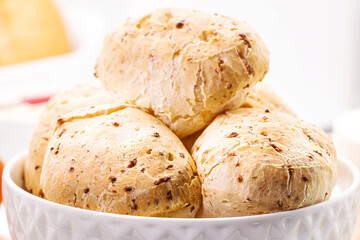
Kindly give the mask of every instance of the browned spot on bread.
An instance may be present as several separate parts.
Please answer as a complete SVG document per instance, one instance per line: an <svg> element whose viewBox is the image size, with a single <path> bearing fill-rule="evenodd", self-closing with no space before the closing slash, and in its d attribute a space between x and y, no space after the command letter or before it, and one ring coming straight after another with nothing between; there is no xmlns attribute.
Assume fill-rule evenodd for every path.
<svg viewBox="0 0 360 240"><path fill-rule="evenodd" d="M312 151L316 153L320 156L322 156L322 153L316 150Z"/></svg>
<svg viewBox="0 0 360 240"><path fill-rule="evenodd" d="M138 209L138 205L136 204L135 199L132 199L132 203L134 203L130 206L132 210L136 211Z"/></svg>
<svg viewBox="0 0 360 240"><path fill-rule="evenodd" d="M110 176L109 179L112 183L115 183L117 179L116 177L112 176Z"/></svg>
<svg viewBox="0 0 360 240"><path fill-rule="evenodd" d="M137 162L137 158L134 158L134 159L130 161L127 167L130 168L132 168L136 166Z"/></svg>
<svg viewBox="0 0 360 240"><path fill-rule="evenodd" d="M303 132L307 137L309 140L310 141L314 141L314 140L310 134L305 130L303 130Z"/></svg>
<svg viewBox="0 0 360 240"><path fill-rule="evenodd" d="M167 156L167 160L169 161L173 161L174 159L174 155L172 153L168 153Z"/></svg>
<svg viewBox="0 0 360 240"><path fill-rule="evenodd" d="M172 194L170 189L167 193L167 198L168 200L172 200Z"/></svg>
<svg viewBox="0 0 360 240"><path fill-rule="evenodd" d="M245 89L251 87L249 86L251 85L247 84L242 88Z"/></svg>
<svg viewBox="0 0 360 240"><path fill-rule="evenodd" d="M222 70L223 72L223 68L224 60L222 58L218 58L218 66L221 72Z"/></svg>
<svg viewBox="0 0 360 240"><path fill-rule="evenodd" d="M263 131L259 133L263 136L268 136L268 133L265 131Z"/></svg>
<svg viewBox="0 0 360 240"><path fill-rule="evenodd" d="M129 192L133 190L133 187L129 186L125 186L124 189L125 192Z"/></svg>
<svg viewBox="0 0 360 240"><path fill-rule="evenodd" d="M184 24L184 23L185 22L181 21L177 23L176 24L176 28L180 29L183 28Z"/></svg>
<svg viewBox="0 0 360 240"><path fill-rule="evenodd" d="M306 175L302 175L302 179L304 182L308 182L309 180L307 176Z"/></svg>
<svg viewBox="0 0 360 240"><path fill-rule="evenodd" d="M293 174L294 170L291 166L288 166L288 171L290 178Z"/></svg>
<svg viewBox="0 0 360 240"><path fill-rule="evenodd" d="M275 143L270 142L269 145L277 152L282 152L282 151L278 146L277 147Z"/></svg>
<svg viewBox="0 0 360 240"><path fill-rule="evenodd" d="M238 55L239 57L243 63L249 75L252 76L256 73L255 72L253 68L250 64L247 59L244 55L242 51L238 50Z"/></svg>
<svg viewBox="0 0 360 240"><path fill-rule="evenodd" d="M57 155L59 152L60 146L60 142L56 147L55 152L54 150L54 155ZM53 148L53 147L49 149L51 150L55 149Z"/></svg>
<svg viewBox="0 0 360 240"><path fill-rule="evenodd" d="M227 138L231 138L239 136L238 135L238 133L237 132L234 132L230 133L227 137Z"/></svg>
<svg viewBox="0 0 360 240"><path fill-rule="evenodd" d="M57 121L58 126L62 125L65 121L63 118L59 118Z"/></svg>
<svg viewBox="0 0 360 240"><path fill-rule="evenodd" d="M58 135L57 138L59 138L63 135L66 130L64 127Z"/></svg>
<svg viewBox="0 0 360 240"><path fill-rule="evenodd" d="M251 45L249 40L246 34L244 33L240 33L239 35L242 41L243 40L245 44L248 48L251 48Z"/></svg>
<svg viewBox="0 0 360 240"><path fill-rule="evenodd" d="M119 127L120 124L117 122L112 122L112 125L115 127Z"/></svg>
<svg viewBox="0 0 360 240"><path fill-rule="evenodd" d="M42 190L41 189L39 194L41 197L42 198L46 197L45 196Z"/></svg>
<svg viewBox="0 0 360 240"><path fill-rule="evenodd" d="M169 181L171 178L172 177L167 176L169 177L160 178L160 179L155 181L154 184L157 185L161 184L161 183Z"/></svg>

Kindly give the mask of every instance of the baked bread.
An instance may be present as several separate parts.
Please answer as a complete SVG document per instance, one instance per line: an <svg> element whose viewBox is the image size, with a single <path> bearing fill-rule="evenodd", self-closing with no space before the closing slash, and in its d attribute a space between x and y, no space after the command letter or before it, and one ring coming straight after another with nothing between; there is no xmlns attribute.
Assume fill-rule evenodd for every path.
<svg viewBox="0 0 360 240"><path fill-rule="evenodd" d="M295 114L281 98L270 88L268 84L260 82L254 88L250 95L246 99L246 101L239 108L250 108L267 109L273 111L273 110L280 111L290 114L295 116ZM196 140L201 134L204 131L199 131L195 133L182 139L181 140L186 148L190 152L192 147Z"/></svg>
<svg viewBox="0 0 360 240"><path fill-rule="evenodd" d="M246 101L239 107L242 108L250 108L267 109L271 111L274 110L279 111L290 114L295 116L295 114L289 107L281 98L267 83L261 82L255 86L253 90L250 94L246 99Z"/></svg>
<svg viewBox="0 0 360 240"><path fill-rule="evenodd" d="M61 116L76 109L93 105L112 103L112 100L108 93L98 80L92 82L88 82L77 85L70 89L63 91L52 97L40 117L37 125L34 131L33 137L30 145L29 154L25 161L24 176L26 190L37 196L44 197L40 185L40 177L44 158L49 139L52 135L57 119Z"/></svg>
<svg viewBox="0 0 360 240"><path fill-rule="evenodd" d="M337 174L336 152L329 136L319 128L310 124L306 123L291 115L281 112L250 108L243 108L221 114L210 124L196 141L192 149L192 155L197 164L199 175L202 181L203 207L199 212L199 217L228 217L269 213L300 208L321 202L328 199L336 182Z"/></svg>
<svg viewBox="0 0 360 240"><path fill-rule="evenodd" d="M201 135L203 131L199 131L195 133L182 139L181 140L185 147L190 153L192 148L192 147L195 142L200 135Z"/></svg>
<svg viewBox="0 0 360 240"><path fill-rule="evenodd" d="M62 204L103 212L134 215L160 217L194 217L201 203L201 186L194 161L181 142L161 121L138 109L124 106L112 106L106 105L101 107L82 109L71 113L61 119L50 141L47 151L41 178L41 185L44 191L46 199Z"/></svg>
<svg viewBox="0 0 360 240"><path fill-rule="evenodd" d="M157 10L143 17L129 20L107 34L95 67L97 77L101 79L108 89L121 99L133 104L152 113L167 125L180 139L188 136L206 127L216 115L226 110L239 107L244 101L245 97L257 82L261 81L267 72L269 65L269 53L263 41L253 29L246 23L233 18L187 9L170 8Z"/></svg>

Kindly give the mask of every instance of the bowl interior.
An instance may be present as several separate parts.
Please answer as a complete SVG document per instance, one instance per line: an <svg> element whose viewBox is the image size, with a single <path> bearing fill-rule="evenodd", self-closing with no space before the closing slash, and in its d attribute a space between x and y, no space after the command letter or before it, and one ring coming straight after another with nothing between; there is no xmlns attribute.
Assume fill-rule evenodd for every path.
<svg viewBox="0 0 360 240"><path fill-rule="evenodd" d="M12 162L11 170L10 173L10 177L13 182L19 187L23 190L25 191L24 186L24 165L27 154L26 155L21 157L19 160L19 161Z"/></svg>

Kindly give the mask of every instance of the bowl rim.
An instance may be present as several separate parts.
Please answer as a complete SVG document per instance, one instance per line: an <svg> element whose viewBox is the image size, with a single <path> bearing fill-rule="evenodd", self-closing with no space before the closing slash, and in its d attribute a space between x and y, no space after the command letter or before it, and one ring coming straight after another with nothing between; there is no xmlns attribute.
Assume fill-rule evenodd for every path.
<svg viewBox="0 0 360 240"><path fill-rule="evenodd" d="M44 204L50 207L60 209L58 210L70 211L74 214L79 213L79 214L90 215L100 217L107 217L113 219L144 221L152 221L152 223L160 222L194 223L225 223L231 221L252 221L250 222L268 220L277 217L284 218L289 217L293 217L294 215L301 216L310 211L320 210L329 205L337 204L360 190L360 173L356 166L353 163L342 156L338 157L338 163L343 164L352 174L353 181L347 189L342 194L323 202L313 205L297 209L286 211L267 214L247 216L215 218L174 218L158 217L140 216L119 214L102 212L78 208L57 203L38 197L28 192L20 187L12 180L11 175L14 166L25 159L28 154L27 151L23 151L12 158L5 166L3 173L3 185L7 185L7 188L18 193L24 199L26 198L36 202L40 205ZM7 196L3 196L4 200ZM5 207L6 209L6 202Z"/></svg>

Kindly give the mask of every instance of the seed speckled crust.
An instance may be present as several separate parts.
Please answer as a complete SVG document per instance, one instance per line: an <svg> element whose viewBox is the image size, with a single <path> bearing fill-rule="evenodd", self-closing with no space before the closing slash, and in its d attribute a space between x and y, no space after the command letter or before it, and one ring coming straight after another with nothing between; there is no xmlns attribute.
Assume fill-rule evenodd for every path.
<svg viewBox="0 0 360 240"><path fill-rule="evenodd" d="M256 83L263 79L269 68L269 53L264 43L258 34L247 24L234 18L188 9L176 8L158 9L145 16L128 20L108 33L106 37L95 67L98 78L102 80L104 84L123 100L133 103L137 106L148 110L167 125L178 137L183 138L192 134L206 127L216 115L226 110L237 108L241 105Z"/></svg>
<svg viewBox="0 0 360 240"><path fill-rule="evenodd" d="M218 116L205 130L196 141L192 149L192 155L198 166L198 171L202 181L203 203L202 210L198 213L198 217L226 217L261 214L293 209L308 206L328 199L336 182L337 175L336 152L330 136L319 128L311 124L305 123L292 115L275 110L267 111L263 109L249 108L242 108L237 110L230 111ZM235 137L229 137L228 133L235 131L239 134ZM267 121L263 121L264 113L268 117Z"/></svg>
<svg viewBox="0 0 360 240"><path fill-rule="evenodd" d="M80 109L65 115L61 124L56 127L54 135L50 139L49 146L61 146L58 154L47 154L45 160L41 177L41 185L48 200L62 204L104 212L145 216L164 217L194 217L200 206L201 200L201 188L200 180L196 173L197 169L194 161L181 142L163 123L152 116L138 109L125 106L111 105L102 105L89 110ZM67 129L60 138L55 137L65 128ZM160 136L154 141L154 129ZM194 210L185 206L189 203L194 206ZM117 127L112 126L114 122L120 123ZM86 146L92 146L91 151ZM81 133L73 135L75 131Z"/></svg>

